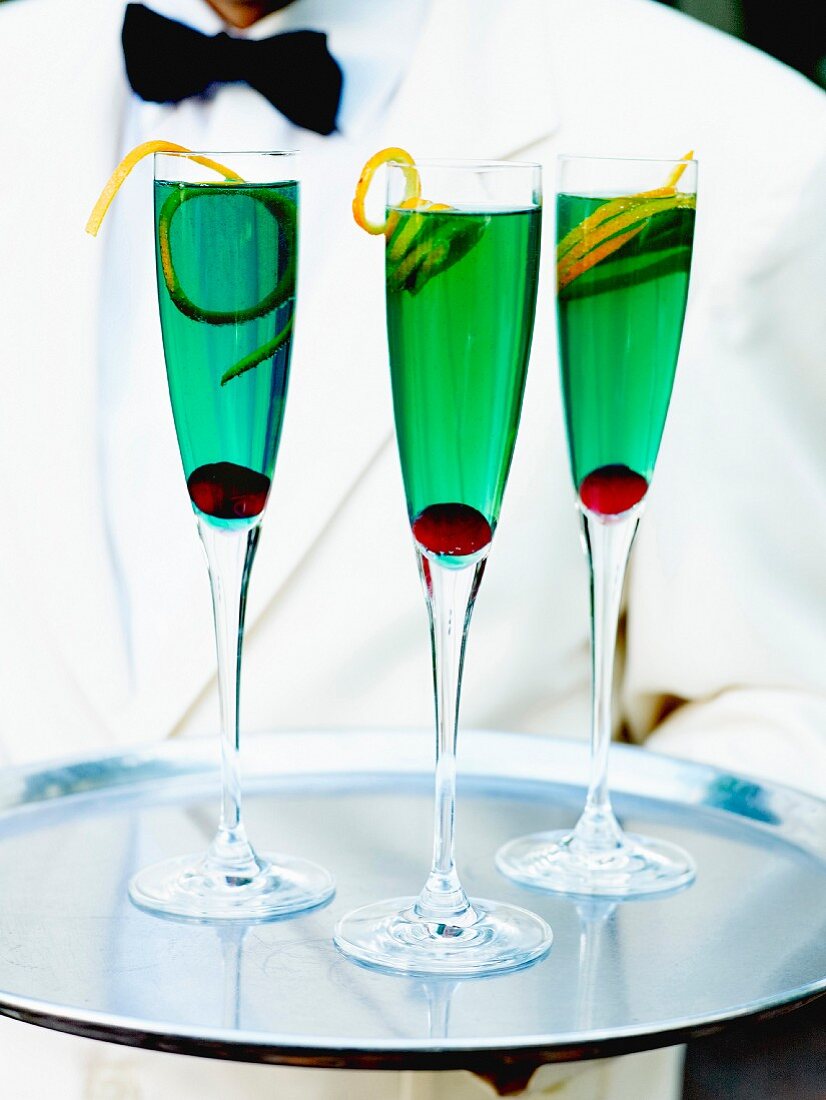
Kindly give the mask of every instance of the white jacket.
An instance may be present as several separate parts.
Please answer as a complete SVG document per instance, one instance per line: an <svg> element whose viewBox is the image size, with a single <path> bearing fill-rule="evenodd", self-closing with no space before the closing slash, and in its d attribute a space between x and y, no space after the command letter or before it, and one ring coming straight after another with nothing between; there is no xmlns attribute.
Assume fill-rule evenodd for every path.
<svg viewBox="0 0 826 1100"><path fill-rule="evenodd" d="M671 157L694 147L700 166L697 232L689 309L672 409L630 576L622 717L635 737L657 728L660 747L826 793L826 437L823 432L826 248L826 98L813 85L748 47L646 0L433 0L427 24L382 132L353 144L353 166L383 144L400 144L419 154L540 159L546 170L543 278L522 424L499 530L472 626L463 696L463 724L579 736L586 734L589 666L586 576L573 509L558 387L551 274L554 164L556 153ZM17 0L0 8L0 362L7 386L0 410L0 456L6 485L0 543L0 745L7 761L20 761L217 729L215 670L206 581L195 540L174 547L157 531L157 549L181 575L177 598L158 608L157 660L140 684L128 683L102 513L96 434L98 308L103 250L81 233L90 205L117 158L117 123L126 92L119 47L121 5L110 0ZM392 424L381 301L381 250L352 224L343 210L324 265L301 294L289 400L273 492L251 584L242 694L244 727L429 727L432 717L426 623L407 530ZM254 1068L210 1067L198 1095L222 1092L257 1097ZM582 1096L610 1096L595 1070L578 1078ZM458 1081L450 1074L428 1086L455 1097ZM80 1065L87 1045L60 1039ZM96 1064L126 1057L94 1047ZM382 1097L405 1087L389 1074ZM305 1077L295 1095L317 1095Z"/></svg>

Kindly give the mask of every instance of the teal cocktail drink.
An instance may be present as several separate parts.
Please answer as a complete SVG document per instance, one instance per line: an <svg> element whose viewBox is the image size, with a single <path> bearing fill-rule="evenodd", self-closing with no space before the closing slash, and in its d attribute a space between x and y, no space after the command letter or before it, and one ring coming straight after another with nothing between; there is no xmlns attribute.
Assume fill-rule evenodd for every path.
<svg viewBox="0 0 826 1100"><path fill-rule="evenodd" d="M532 332L537 287L540 217L538 206L515 210L434 212L396 211L397 227L386 248L387 318L396 431L410 518L416 541L444 564L456 564L489 544L498 519L516 437ZM406 271L399 242L412 237L424 256L440 248L452 262Z"/></svg>
<svg viewBox="0 0 826 1100"><path fill-rule="evenodd" d="M696 207L696 164L688 158L677 162L561 158L561 186L557 204L557 307L561 380L571 469L591 576L592 692L590 781L584 812L572 830L531 835L508 842L497 854L497 866L508 876L531 887L576 895L628 897L671 891L691 883L695 872L691 856L668 842L624 833L612 811L607 782L608 750L612 733L612 687L617 627L627 563L654 470L674 382L687 299Z"/></svg>
<svg viewBox="0 0 826 1100"><path fill-rule="evenodd" d="M187 484L193 505L213 523L236 525L249 522L262 512L268 495L276 457L286 399L295 295L298 185L293 181L271 185L187 183L155 180L158 293L170 396Z"/></svg>
<svg viewBox="0 0 826 1100"><path fill-rule="evenodd" d="M449 976L495 973L520 967L546 954L553 935L541 917L521 908L466 895L453 859L458 708L467 629L497 525L518 428L535 315L541 212L540 170L537 165L432 162L392 163L388 170L385 271L388 338L396 433L413 541L429 614L437 733L433 854L430 874L419 895L376 902L351 912L337 924L334 940L342 952L366 965L404 973Z"/></svg>
<svg viewBox="0 0 826 1100"><path fill-rule="evenodd" d="M573 479L582 503L596 513L614 514L627 510L644 496L653 473L672 390L687 298L695 214L693 196L686 196L678 207L670 196L647 200L642 217L593 247L603 247L628 232L635 234L617 249L577 275L575 271L576 257L565 264L566 251L559 258L561 268L558 298L559 337L563 392ZM612 200L561 193L557 208L559 242L570 240L587 219L594 218L593 236L610 228L611 219L597 220ZM637 216L644 205L629 205L630 216ZM587 258L588 234L584 235L581 261Z"/></svg>
<svg viewBox="0 0 826 1100"><path fill-rule="evenodd" d="M298 250L298 186L294 154L246 153L199 154L162 152L155 155L155 226L158 294L169 391L186 484L207 558L215 621L221 718L222 798L218 833L205 855L172 858L138 872L130 883L130 898L145 910L194 921L261 921L320 905L331 896L335 884L326 870L298 857L254 851L242 823L239 759L239 686L247 588L272 481L283 419L289 372Z"/></svg>

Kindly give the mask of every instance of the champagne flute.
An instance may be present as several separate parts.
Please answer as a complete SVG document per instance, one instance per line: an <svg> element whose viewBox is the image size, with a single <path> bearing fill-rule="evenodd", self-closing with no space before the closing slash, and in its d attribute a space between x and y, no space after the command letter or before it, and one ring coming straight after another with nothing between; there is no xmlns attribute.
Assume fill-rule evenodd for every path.
<svg viewBox="0 0 826 1100"><path fill-rule="evenodd" d="M286 398L295 298L299 191L295 153L238 153L164 153L155 155L155 222L159 304L170 397L187 487L207 560L214 612L221 720L222 790L220 820L216 837L205 855L174 858L138 872L128 887L133 902L145 910L194 921L265 920L320 905L331 896L335 886L327 870L294 856L255 853L242 823L239 757L239 682L247 589L273 475ZM232 166L227 179L215 178L222 161Z"/></svg>
<svg viewBox="0 0 826 1100"><path fill-rule="evenodd" d="M684 887L695 875L693 859L672 843L623 833L612 809L607 780L608 753L612 730L612 686L618 618L627 563L653 473L672 390L684 319L692 251L696 198L696 163L564 157L560 159L560 190L557 203L557 300L562 384L571 467L590 574L592 658L592 705L590 781L584 811L573 830L537 834L508 842L496 855L501 872L525 885L571 894L635 897Z"/></svg>
<svg viewBox="0 0 826 1100"><path fill-rule="evenodd" d="M386 303L396 431L413 540L430 620L437 734L433 860L430 874L420 894L371 904L346 915L336 926L335 943L345 954L371 967L424 975L471 975L514 969L542 956L551 945L551 931L542 919L520 908L467 896L458 876L453 855L458 707L467 630L499 515L517 431L535 315L541 211L540 168L529 164L424 161L414 167L391 162L387 174ZM413 172L421 192L439 202L410 202L408 185Z"/></svg>

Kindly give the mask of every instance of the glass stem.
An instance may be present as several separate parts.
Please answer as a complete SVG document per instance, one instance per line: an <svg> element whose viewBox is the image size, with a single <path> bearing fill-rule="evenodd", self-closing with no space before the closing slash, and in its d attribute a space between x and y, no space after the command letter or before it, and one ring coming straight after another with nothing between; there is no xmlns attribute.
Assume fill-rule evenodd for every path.
<svg viewBox="0 0 826 1100"><path fill-rule="evenodd" d="M430 620L433 662L436 729L435 802L433 857L431 871L415 906L418 918L441 924L468 926L478 919L459 880L455 865L456 747L462 672L468 627L485 564L485 558L463 568L447 568L419 554L419 567L425 592Z"/></svg>
<svg viewBox="0 0 826 1100"><path fill-rule="evenodd" d="M619 517L603 520L586 511L582 512L582 529L590 573L592 660L592 700L589 787L584 811L574 831L574 836L593 851L615 849L622 841L622 832L611 807L607 780L609 748L612 736L612 694L617 632L624 583L629 555L639 523L640 511L635 509Z"/></svg>
<svg viewBox="0 0 826 1100"><path fill-rule="evenodd" d="M260 529L258 525L239 531L217 528L199 517L198 530L206 552L212 596L216 640L221 726L222 790L220 821L217 834L208 852L207 860L217 870L230 874L239 886L259 872L261 865L247 839L241 816L241 791L239 745L239 684L247 591L250 573L258 542Z"/></svg>

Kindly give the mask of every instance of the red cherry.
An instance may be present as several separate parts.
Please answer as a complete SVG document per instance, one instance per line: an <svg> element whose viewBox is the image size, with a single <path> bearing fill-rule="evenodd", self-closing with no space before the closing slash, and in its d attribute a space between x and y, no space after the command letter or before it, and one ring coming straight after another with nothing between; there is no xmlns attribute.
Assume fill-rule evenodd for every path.
<svg viewBox="0 0 826 1100"><path fill-rule="evenodd" d="M199 467L191 473L187 481L190 498L200 511L215 518L226 519L253 518L261 513L266 503L270 487L270 479L263 474L243 466L228 462L219 462Z"/></svg>
<svg viewBox="0 0 826 1100"><path fill-rule="evenodd" d="M646 479L626 466L617 464L604 466L593 471L584 478L579 487L579 496L582 503L589 511L598 515L617 515L630 509L644 497L649 486Z"/></svg>
<svg viewBox="0 0 826 1100"><path fill-rule="evenodd" d="M435 555L466 556L479 552L491 542L492 530L486 518L474 508L460 503L442 503L428 506L413 520L412 529L415 540L424 549Z"/></svg>

